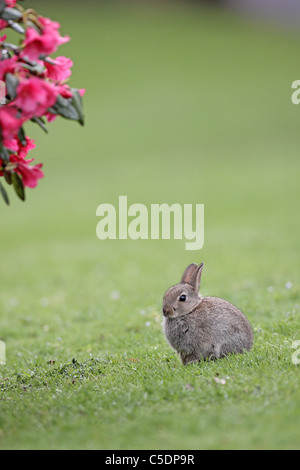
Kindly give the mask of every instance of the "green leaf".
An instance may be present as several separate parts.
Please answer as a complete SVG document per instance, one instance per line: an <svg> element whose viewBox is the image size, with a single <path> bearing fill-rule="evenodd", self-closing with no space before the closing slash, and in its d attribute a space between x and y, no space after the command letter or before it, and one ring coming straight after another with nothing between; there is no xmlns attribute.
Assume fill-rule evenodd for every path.
<svg viewBox="0 0 300 470"><path fill-rule="evenodd" d="M7 184L11 185L12 183L12 173L7 171L3 171L3 175Z"/></svg>
<svg viewBox="0 0 300 470"><path fill-rule="evenodd" d="M22 179L19 175L18 173L14 172L12 175L12 180L15 191L18 197L23 201L25 201L25 192L23 183Z"/></svg>
<svg viewBox="0 0 300 470"><path fill-rule="evenodd" d="M57 114L67 119L81 122L82 120L80 113L74 105L73 102L73 98L66 99L59 95L56 102L53 107L49 109L49 113L50 112L54 114Z"/></svg>
<svg viewBox="0 0 300 470"><path fill-rule="evenodd" d="M26 138L25 133L23 127L21 127L18 134L18 137L22 145L25 146L26 144Z"/></svg>
<svg viewBox="0 0 300 470"><path fill-rule="evenodd" d="M0 191L3 198L6 204L9 205L10 203L8 196L6 191L0 181Z"/></svg>
<svg viewBox="0 0 300 470"><path fill-rule="evenodd" d="M82 98L78 90L79 89L74 89L71 89L73 97L72 102L73 105L77 111L79 115L79 123L82 125L84 125L84 117L82 105Z"/></svg>
<svg viewBox="0 0 300 470"><path fill-rule="evenodd" d="M0 0L0 16L1 14L6 7L6 3L5 0Z"/></svg>
<svg viewBox="0 0 300 470"><path fill-rule="evenodd" d="M16 98L17 94L17 91L16 91L19 84L19 80L12 74L11 73L7 73L5 78L6 88L7 93L12 100Z"/></svg>
<svg viewBox="0 0 300 470"><path fill-rule="evenodd" d="M5 7L1 12L1 17L2 19L7 21L11 20L13 21L17 21L22 19L23 15L21 12L14 8Z"/></svg>
<svg viewBox="0 0 300 470"><path fill-rule="evenodd" d="M8 23L11 28L15 31L20 34L25 34L25 31L23 27L14 21L13 20L9 20Z"/></svg>
<svg viewBox="0 0 300 470"><path fill-rule="evenodd" d="M1 144L0 145L0 157L3 161L4 163L9 162L9 154L7 149Z"/></svg>
<svg viewBox="0 0 300 470"><path fill-rule="evenodd" d="M4 42L3 44L2 42L3 47L5 47L5 49L8 49L14 52L14 53L18 53L20 49L19 47L14 44L10 43L8 43Z"/></svg>
<svg viewBox="0 0 300 470"><path fill-rule="evenodd" d="M31 119L31 121L37 124L42 128L44 132L48 134L48 131L44 123L44 122L41 117L35 117Z"/></svg>
<svg viewBox="0 0 300 470"><path fill-rule="evenodd" d="M31 64L30 64L27 62L22 64L22 67L28 70L33 73L40 74L42 74L44 71L44 66L41 65L35 62L34 62Z"/></svg>

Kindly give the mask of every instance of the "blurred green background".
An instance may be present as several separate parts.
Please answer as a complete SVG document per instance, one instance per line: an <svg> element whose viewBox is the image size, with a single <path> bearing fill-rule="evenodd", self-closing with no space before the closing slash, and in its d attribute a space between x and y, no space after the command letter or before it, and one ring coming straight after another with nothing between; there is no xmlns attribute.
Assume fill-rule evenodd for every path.
<svg viewBox="0 0 300 470"><path fill-rule="evenodd" d="M202 288L204 294L225 297L245 310L255 328L276 321L285 310L264 305L269 287L282 288L289 282L299 292L299 188L300 108L291 104L291 82L300 78L299 35L297 31L237 16L231 11L200 7L194 4L112 3L53 1L28 1L28 6L61 23L62 34L69 34L73 40L60 48L59 53L74 59L72 86L86 89L84 100L86 125L83 129L76 123L59 120L48 126L49 136L33 125L26 129L28 135L36 140L37 148L32 153L38 163L44 163L45 177L35 190L28 190L25 205L11 194L11 206L7 207L1 201L0 232L1 252L0 275L0 338L7 342L8 363L19 353L66 359L78 351L112 353L123 352L137 344L145 350L163 340L161 331L141 331L140 343L136 343L135 324L140 322L140 311L149 307L159 314L163 291L179 280L184 267L191 262L206 262ZM185 241L99 241L96 236L96 208L104 202L117 204L119 195L128 195L128 204L181 203L205 203L205 246L201 252L185 252ZM59 337L59 346L51 348ZM121 299L116 306L113 297Z"/></svg>

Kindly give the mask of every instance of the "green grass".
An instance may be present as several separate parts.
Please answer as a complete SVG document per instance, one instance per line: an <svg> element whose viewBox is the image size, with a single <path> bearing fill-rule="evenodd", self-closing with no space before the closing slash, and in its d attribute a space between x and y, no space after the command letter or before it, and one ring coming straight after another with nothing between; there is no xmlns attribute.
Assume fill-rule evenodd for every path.
<svg viewBox="0 0 300 470"><path fill-rule="evenodd" d="M85 98L86 128L62 120L49 126L50 136L46 136L33 126L26 131L37 141L36 160L44 163L46 177L36 190L28 191L25 205L12 196L10 209L1 202L0 243L0 339L6 342L7 364L0 367L0 449L186 449L299 448L300 388L299 367L292 364L292 341L300 340L299 249L299 187L300 109L291 104L291 83L300 77L298 35L216 12L178 6L171 9L106 6L68 1L56 3L29 2L41 12L61 22L64 34L70 34L73 40L59 52L72 57L75 63L72 85L88 89ZM162 336L160 308L164 291L179 280L185 266L193 261L206 263L201 293L225 298L242 308L254 327L254 349L245 355L183 367ZM183 241L99 241L96 237L96 207L103 202L117 203L119 195L128 195L129 203L205 203L205 246L201 252L186 252Z"/></svg>

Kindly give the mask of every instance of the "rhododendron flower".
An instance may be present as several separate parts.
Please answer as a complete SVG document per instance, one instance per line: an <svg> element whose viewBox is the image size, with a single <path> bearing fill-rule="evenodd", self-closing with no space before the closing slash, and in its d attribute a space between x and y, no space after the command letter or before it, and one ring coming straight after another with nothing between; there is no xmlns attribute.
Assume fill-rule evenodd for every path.
<svg viewBox="0 0 300 470"><path fill-rule="evenodd" d="M18 139L17 149L17 153L10 156L9 160L12 171L18 173L22 178L23 183L25 187L34 188L37 186L38 180L44 177L44 174L41 169L43 165L39 164L32 166L29 165L35 160L33 159L26 160L26 158L28 151L34 149L35 147L34 141L26 137L25 144L24 146ZM0 169L3 164L3 162L0 158ZM3 176L3 171L0 171L0 176Z"/></svg>
<svg viewBox="0 0 300 470"><path fill-rule="evenodd" d="M42 30L41 34L33 28L29 27L26 32L26 35L24 43L24 49L22 52L22 57L27 56L30 60L35 60L40 58L40 56L45 56L49 55L53 53L57 50L58 46L67 42L71 39L67 36L65 37L61 37L58 31L60 24L52 21L48 18L38 17L39 22L42 26Z"/></svg>
<svg viewBox="0 0 300 470"><path fill-rule="evenodd" d="M26 160L22 158L17 155L10 155L10 162L16 164L15 172L19 174L22 178L23 183L25 187L34 188L38 185L38 180L44 177L44 174L41 169L43 165L39 164L32 166L29 165L35 159Z"/></svg>
<svg viewBox="0 0 300 470"><path fill-rule="evenodd" d="M48 113L44 113L46 114L44 115L49 123L53 122L58 116L57 114L53 114L49 112L46 112Z"/></svg>
<svg viewBox="0 0 300 470"><path fill-rule="evenodd" d="M4 147L13 152L16 152L18 149L18 143L17 139L13 138L14 139L8 139L4 138L3 141L3 143Z"/></svg>
<svg viewBox="0 0 300 470"><path fill-rule="evenodd" d="M17 1L18 0L5 0L6 5L9 7L14 7L16 5Z"/></svg>
<svg viewBox="0 0 300 470"><path fill-rule="evenodd" d="M26 136L25 139L25 144L22 144L18 138L18 156L25 159L29 151L35 148L36 146L33 139L30 139L30 138Z"/></svg>
<svg viewBox="0 0 300 470"><path fill-rule="evenodd" d="M69 86L65 84L61 84L63 85L58 85L59 93L62 97L68 99L68 98L72 98L72 92Z"/></svg>
<svg viewBox="0 0 300 470"><path fill-rule="evenodd" d="M58 46L69 41L69 36L62 37L59 32L60 24L38 14L30 8L26 10L22 7L17 5L17 0L0 0L0 30L9 27L22 36L22 40L13 45L10 41L6 44L7 35L0 36L0 194L8 205L9 199L2 181L13 187L18 197L24 201L25 197L24 187L35 188L39 179L43 178L42 164L31 164L35 159L27 159L27 153L35 147L34 141L25 135L24 125L30 120L38 125L47 132L46 124L56 119L58 116L84 124L84 117L81 98L86 90L71 87L64 82L71 76L72 60L63 56L59 56L54 59L49 56L57 50Z"/></svg>
<svg viewBox="0 0 300 470"><path fill-rule="evenodd" d="M40 116L44 115L50 107L55 104L58 92L55 86L37 77L31 77L20 82L17 88L17 97L15 101L17 107L21 109L23 114L29 117Z"/></svg>
<svg viewBox="0 0 300 470"><path fill-rule="evenodd" d="M0 108L0 127L2 138L9 140L13 139L20 129L23 123L23 119L17 117L18 112L15 108L6 106Z"/></svg>
<svg viewBox="0 0 300 470"><path fill-rule="evenodd" d="M12 58L0 61L0 80L3 81L5 80L5 75L8 73L14 73L16 69L18 61L18 57L14 56Z"/></svg>
<svg viewBox="0 0 300 470"><path fill-rule="evenodd" d="M6 28L8 24L7 21L0 19L0 31Z"/></svg>
<svg viewBox="0 0 300 470"><path fill-rule="evenodd" d="M85 94L86 93L86 89L82 88L83 89L78 89L78 91L81 97L83 97Z"/></svg>
<svg viewBox="0 0 300 470"><path fill-rule="evenodd" d="M37 186L38 180L44 177L44 174L41 170L42 164L31 166L29 165L35 160L33 159L26 160L27 152L35 148L34 141L26 137L24 146L18 139L17 145L17 153L9 157L9 163L11 170L9 171L18 173L22 178L23 185L30 188L34 188ZM2 159L0 157L0 168L2 167L3 163ZM0 171L0 176L3 176L3 171Z"/></svg>
<svg viewBox="0 0 300 470"><path fill-rule="evenodd" d="M45 61L45 66L47 70L47 77L55 81L63 81L70 77L72 73L70 69L73 65L73 63L71 59L64 57L56 57L53 61L53 63L52 63Z"/></svg>
<svg viewBox="0 0 300 470"><path fill-rule="evenodd" d="M18 149L18 143L16 139L18 133L24 122L24 118L18 117L18 111L14 107L4 106L0 108L0 138L2 138L2 143L5 148L14 152Z"/></svg>

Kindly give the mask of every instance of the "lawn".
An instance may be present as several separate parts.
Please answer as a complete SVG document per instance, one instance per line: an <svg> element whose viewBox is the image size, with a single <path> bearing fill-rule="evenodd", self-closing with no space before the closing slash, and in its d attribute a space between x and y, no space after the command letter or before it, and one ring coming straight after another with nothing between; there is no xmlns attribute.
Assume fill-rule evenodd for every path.
<svg viewBox="0 0 300 470"><path fill-rule="evenodd" d="M6 366L0 366L0 449L300 449L300 368L292 362L293 342L300 339L299 223L300 108L291 104L291 82L300 78L299 33L217 12L177 5L170 7L106 6L99 2L27 2L43 14L61 22L63 34L70 34L72 42L62 47L60 53L74 59L73 86L86 88L85 105L86 127L61 120L50 125L48 137L32 125L26 132L36 139L35 162L44 162L45 178L35 190L28 190L25 205L10 193L11 207L0 202L1 219L0 234L0 339L6 343ZM187 263L205 261L201 293L224 298L237 305L248 317L254 329L254 346L251 353L183 367L162 334L161 301L166 288L178 282ZM148 207L155 203L205 204L205 246L200 252L185 251L185 240L98 240L96 209L101 203L117 204L120 195L127 195L129 204L142 203Z"/></svg>

